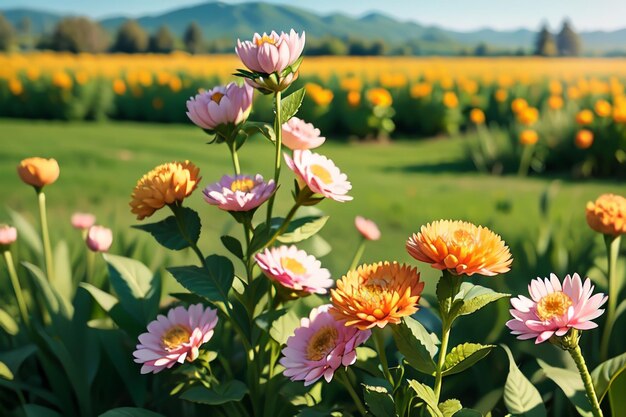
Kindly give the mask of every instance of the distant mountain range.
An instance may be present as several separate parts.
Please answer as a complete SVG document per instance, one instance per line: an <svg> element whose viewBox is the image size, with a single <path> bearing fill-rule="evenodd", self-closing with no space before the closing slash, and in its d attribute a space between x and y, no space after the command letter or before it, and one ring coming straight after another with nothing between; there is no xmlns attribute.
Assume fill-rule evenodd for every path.
<svg viewBox="0 0 626 417"><path fill-rule="evenodd" d="M306 31L308 36L317 37L328 35L340 37L350 37L371 40L382 39L391 44L414 40L442 44L454 44L471 48L482 42L493 47L512 49L532 47L536 33L527 29L504 31L485 29L463 32L432 26L426 26L412 21L401 21L380 13L372 13L359 18L341 14L319 15L311 11L296 7L256 2L233 4L210 1L193 6L181 8L157 15L144 16L136 18L143 27L152 32L162 25L167 25L176 35L181 36L190 21L195 21L201 26L206 39L249 38L251 33L270 29L285 30L292 28ZM596 31L580 33L585 52L598 53L626 50L626 28L614 31ZM22 9L9 9L0 11L14 25L18 25L21 20L26 17L30 19L32 32L37 34L50 31L63 15L38 10ZM104 28L113 33L128 17L123 16L104 18L100 22Z"/></svg>

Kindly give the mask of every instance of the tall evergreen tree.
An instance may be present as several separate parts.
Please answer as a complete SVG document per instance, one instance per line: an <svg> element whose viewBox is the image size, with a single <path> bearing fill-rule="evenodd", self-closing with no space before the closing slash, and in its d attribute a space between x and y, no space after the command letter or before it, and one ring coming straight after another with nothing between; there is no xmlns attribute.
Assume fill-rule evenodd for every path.
<svg viewBox="0 0 626 417"><path fill-rule="evenodd" d="M535 55L544 56L555 56L558 52L554 38L552 34L549 30L547 24L544 24L541 29L537 36L535 47Z"/></svg>
<svg viewBox="0 0 626 417"><path fill-rule="evenodd" d="M203 41L203 35L201 29L197 23L194 21L189 24L183 36L183 41L188 52L194 54L198 53L202 51Z"/></svg>
<svg viewBox="0 0 626 417"><path fill-rule="evenodd" d="M154 35L150 37L149 44L149 51L156 53L170 53L174 48L174 38L171 32L167 26L163 24Z"/></svg>
<svg viewBox="0 0 626 417"><path fill-rule="evenodd" d="M133 53L144 52L147 50L149 39L147 34L137 21L133 20L127 20L118 30L115 42L112 49L116 52Z"/></svg>
<svg viewBox="0 0 626 417"><path fill-rule="evenodd" d="M571 26L570 22L567 19L563 21L563 25L561 30L557 37L557 47L559 55L564 56L576 56L580 55L581 51L581 41L579 35L575 32Z"/></svg>

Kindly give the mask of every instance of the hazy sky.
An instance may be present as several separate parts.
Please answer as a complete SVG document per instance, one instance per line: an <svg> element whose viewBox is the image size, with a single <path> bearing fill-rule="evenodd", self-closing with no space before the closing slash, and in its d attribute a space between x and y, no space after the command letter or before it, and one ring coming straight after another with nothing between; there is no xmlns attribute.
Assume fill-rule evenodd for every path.
<svg viewBox="0 0 626 417"><path fill-rule="evenodd" d="M453 0L321 0L307 1L265 0L271 3L288 4L313 10L322 14L337 12L358 16L374 11L382 12L404 20L409 20L461 30L489 27L497 29L529 28L536 29L543 20L547 21L553 29L558 27L564 17L569 17L577 30L611 30L626 27L626 0ZM26 7L66 13L81 14L97 17L116 15L137 16L148 14L156 14L169 10L203 2L198 0L5 0L0 0L0 9L19 7ZM227 3L243 3L249 0L223 0Z"/></svg>

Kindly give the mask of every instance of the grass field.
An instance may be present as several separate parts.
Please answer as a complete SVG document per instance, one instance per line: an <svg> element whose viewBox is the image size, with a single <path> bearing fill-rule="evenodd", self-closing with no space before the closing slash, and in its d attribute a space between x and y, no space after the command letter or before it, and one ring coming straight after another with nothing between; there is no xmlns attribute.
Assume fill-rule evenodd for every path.
<svg viewBox="0 0 626 417"><path fill-rule="evenodd" d="M342 204L326 201L317 206L332 217L321 234L334 248L324 263L338 277L348 266L358 240L353 224L354 216L360 214L375 220L382 230L382 239L369 245L365 254L365 260L410 260L403 247L407 237L427 222L443 218L462 219L489 226L508 242L532 235L537 230L539 219L539 197L554 178L491 177L477 173L463 157L462 138L417 141L403 140L387 145L327 144L318 150L333 159L352 181L354 201ZM226 147L222 145L205 146L206 136L193 126L128 123L111 123L103 124L20 121L0 119L0 194L2 198L0 223L10 220L4 207L9 207L33 218L36 209L33 191L19 181L14 167L23 158L36 155L57 158L61 167L61 179L47 190L53 236L72 239L69 218L73 211L90 211L96 213L100 222L134 237L144 233L127 228L136 221L129 211L128 200L137 179L156 165L171 160L190 159L200 167L204 186L232 170ZM603 192L626 193L626 186L618 181L573 182L563 177L556 197L552 215L585 232L584 204ZM205 231L201 245L208 250L225 251L219 243L218 236L227 232L239 236L240 229L228 215L204 203L198 189L186 203L200 211ZM259 172L269 178L273 150L268 142L254 137L241 151L242 171L249 173ZM290 193L293 175L286 167L282 173L282 187L278 199L278 214L284 214L291 204ZM154 220L164 215L164 210L148 220ZM434 277L434 271L424 271L427 277ZM538 275L551 271L537 271Z"/></svg>

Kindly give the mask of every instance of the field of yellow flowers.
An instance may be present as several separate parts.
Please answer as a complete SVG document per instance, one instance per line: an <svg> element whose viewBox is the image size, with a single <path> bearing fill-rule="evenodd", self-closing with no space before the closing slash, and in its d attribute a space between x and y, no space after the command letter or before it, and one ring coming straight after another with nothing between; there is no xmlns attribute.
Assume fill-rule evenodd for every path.
<svg viewBox="0 0 626 417"><path fill-rule="evenodd" d="M377 139L389 137L393 132L412 137L454 134L460 131L476 131L476 139L467 143L467 154L481 170L499 172L513 166L520 173L575 166L579 174L624 175L626 156L626 96L624 92L626 60L609 59L473 58L338 57L309 58L301 68L298 84L306 86L307 95L300 112L304 119L316 120L316 125L329 136L369 138ZM240 63L235 55L189 55L182 53L167 55L107 55L35 53L0 55L0 117L11 117L72 120L85 120L106 118L161 122L186 122L185 101L199 90L235 79L231 71ZM255 111L259 119L271 119L271 100L260 95L256 97Z"/></svg>

